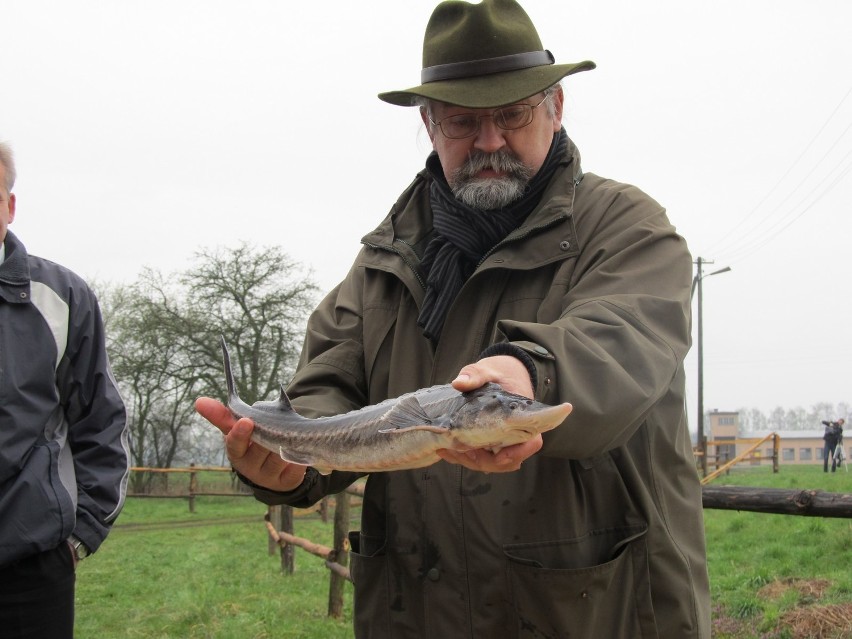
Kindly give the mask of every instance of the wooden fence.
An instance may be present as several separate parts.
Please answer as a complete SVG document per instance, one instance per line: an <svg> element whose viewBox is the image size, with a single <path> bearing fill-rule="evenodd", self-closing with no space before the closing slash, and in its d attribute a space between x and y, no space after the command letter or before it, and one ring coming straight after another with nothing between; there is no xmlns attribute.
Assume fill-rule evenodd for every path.
<svg viewBox="0 0 852 639"><path fill-rule="evenodd" d="M762 439L753 438L747 439L719 440L709 440L705 438L702 444L693 448L693 452L705 483L739 463L759 464L768 460L772 461L773 473L779 473L780 447L780 436L776 433L771 433ZM760 446L771 439L773 452L771 457L765 457L755 453ZM746 445L750 447L739 455L733 456L729 452L732 445L736 451L736 445ZM712 473L708 473L708 465L712 462L716 469ZM706 454L711 446L715 451L714 455Z"/></svg>
<svg viewBox="0 0 852 639"><path fill-rule="evenodd" d="M233 472L230 467L197 466L191 463L190 467L178 468L166 468L132 467L130 471L140 473L149 473L155 475L162 475L167 479L170 475L185 476L188 480L187 490L174 492L167 489L147 492L129 492L127 497L173 499L187 499L190 513L195 513L195 497L205 496L252 497L252 492L245 490L241 491L235 487L228 491L199 490L198 474L202 472L229 473Z"/></svg>
<svg viewBox="0 0 852 639"><path fill-rule="evenodd" d="M350 523L351 495L363 497L363 484L354 484L335 497L333 547L327 547L294 535L292 508L285 506L270 507L266 517L266 525L271 543L269 552L273 552L276 546L280 548L282 573L292 574L294 570L294 547L299 547L316 556L322 558L330 572L328 615L335 618L342 618L344 590L346 582L353 582L348 566L349 548L348 538ZM323 500L323 506L327 504L327 500ZM322 507L321 514L326 510Z"/></svg>
<svg viewBox="0 0 852 639"><path fill-rule="evenodd" d="M778 436L774 433L761 440L748 440L750 447L733 459L717 464L714 472L706 475L702 481L702 502L705 509L722 509L805 516L852 518L852 495L813 490L791 490L734 486L713 487L705 484L737 463L753 460L751 453L767 440L774 437L773 471L778 472ZM270 553L280 552L282 573L292 574L294 570L294 550L298 547L324 560L330 574L328 615L337 618L342 617L345 583L353 581L349 568L349 547L348 538L351 508L353 496L364 497L363 483L356 483L335 498L333 547L328 547L295 535L293 525L293 509L285 506L270 507L265 518L269 539L268 549ZM138 472L182 474L189 478L187 491L174 493L128 494L132 497L181 498L189 500L190 511L194 513L194 499L200 496L252 496L251 492L199 491L197 474L201 472L232 472L230 468L191 466L187 468L158 469L138 467L131 470ZM321 503L319 512L323 520L327 520L328 498ZM730 445L734 441L719 442Z"/></svg>

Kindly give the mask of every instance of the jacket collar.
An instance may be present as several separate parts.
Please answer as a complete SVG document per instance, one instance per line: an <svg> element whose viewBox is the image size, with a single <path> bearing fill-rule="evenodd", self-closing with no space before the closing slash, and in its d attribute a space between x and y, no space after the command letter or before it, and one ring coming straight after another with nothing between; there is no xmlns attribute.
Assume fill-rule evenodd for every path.
<svg viewBox="0 0 852 639"><path fill-rule="evenodd" d="M30 295L30 275L28 255L24 246L12 232L7 231L5 242L6 259L0 265L0 297L6 301L11 303L28 302Z"/></svg>

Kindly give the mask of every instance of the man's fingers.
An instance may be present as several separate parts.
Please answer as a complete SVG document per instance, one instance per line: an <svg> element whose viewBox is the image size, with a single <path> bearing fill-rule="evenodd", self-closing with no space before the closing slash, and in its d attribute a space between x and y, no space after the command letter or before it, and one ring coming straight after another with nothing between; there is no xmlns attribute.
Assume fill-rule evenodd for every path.
<svg viewBox="0 0 852 639"><path fill-rule="evenodd" d="M251 444L251 434L253 430L253 422L247 418L242 418L236 422L225 437L225 441L227 456L232 462L243 458L246 454ZM263 448L265 454L269 453Z"/></svg>
<svg viewBox="0 0 852 639"><path fill-rule="evenodd" d="M452 382L452 386L457 390L463 392L474 390L481 387L489 380L473 365L468 365L461 369L460 373Z"/></svg>
<svg viewBox="0 0 852 639"><path fill-rule="evenodd" d="M472 470L484 472L511 472L519 469L524 461L539 451L543 445L543 439L540 434L527 441L506 447L495 453L485 449L462 450L442 449L438 450L437 455L448 462L461 465Z"/></svg>
<svg viewBox="0 0 852 639"><path fill-rule="evenodd" d="M195 403L195 408L198 413L222 432L227 435L236 422L236 420L230 410L219 401L208 397L199 397Z"/></svg>
<svg viewBox="0 0 852 639"><path fill-rule="evenodd" d="M452 386L461 393L474 390L489 382L494 382L501 385L505 390L531 398L535 395L531 384L530 375L525 366L520 360L511 356L499 355L485 358L462 368L456 378L452 382Z"/></svg>

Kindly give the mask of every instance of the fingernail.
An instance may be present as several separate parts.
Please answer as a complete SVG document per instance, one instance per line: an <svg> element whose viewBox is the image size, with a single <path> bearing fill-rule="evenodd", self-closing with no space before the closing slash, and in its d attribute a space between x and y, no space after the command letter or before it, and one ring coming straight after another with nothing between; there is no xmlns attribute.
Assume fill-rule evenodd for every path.
<svg viewBox="0 0 852 639"><path fill-rule="evenodd" d="M471 377L467 374L461 374L457 376L453 382L465 381L469 381Z"/></svg>

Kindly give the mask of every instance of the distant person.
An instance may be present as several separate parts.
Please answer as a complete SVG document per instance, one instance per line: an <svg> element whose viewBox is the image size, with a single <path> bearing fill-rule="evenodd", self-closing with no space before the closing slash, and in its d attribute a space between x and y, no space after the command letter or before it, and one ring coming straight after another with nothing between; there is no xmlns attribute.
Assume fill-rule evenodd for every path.
<svg viewBox="0 0 852 639"><path fill-rule="evenodd" d="M582 170L579 151L563 127L563 77L595 67L590 61L555 65L525 10L514 0L485 0L475 3L452 0L437 5L425 30L420 86L379 94L383 101L417 110L434 150L375 230L368 233L347 276L312 313L298 370L289 387L295 410L309 417L341 413L435 384L451 383L462 392L496 381L508 390L550 404L572 402L575 412L552 432L500 450L441 451L442 461L423 469L371 473L367 479L360 531L351 534L356 638L425 639L444 638L709 639L710 609L701 492L684 411L684 358L690 346L691 255L661 205L639 189ZM277 454L250 441L251 420L236 421L225 406L210 398L199 398L197 410L225 434L228 459L263 502L303 507L347 488L360 474L339 471L323 476L315 469L284 462ZM336 191L330 186L316 205L342 211L349 195ZM376 166L349 168L375 173ZM369 135L388 135L380 126Z"/></svg>
<svg viewBox="0 0 852 639"><path fill-rule="evenodd" d="M124 503L129 467L125 408L109 367L100 310L92 292L80 277L58 264L28 254L22 242L6 228L15 219L16 199L12 192L16 174L11 147L0 142L0 636L4 639L69 639L73 636L76 563L99 548Z"/></svg>
<svg viewBox="0 0 852 639"><path fill-rule="evenodd" d="M828 472L828 468L829 456L831 459L831 472L835 472L838 460L835 454L837 446L842 444L843 425L845 424L845 420L841 418L836 421L830 421L824 420L821 422L825 427L823 438L825 442L824 451L824 472Z"/></svg>

